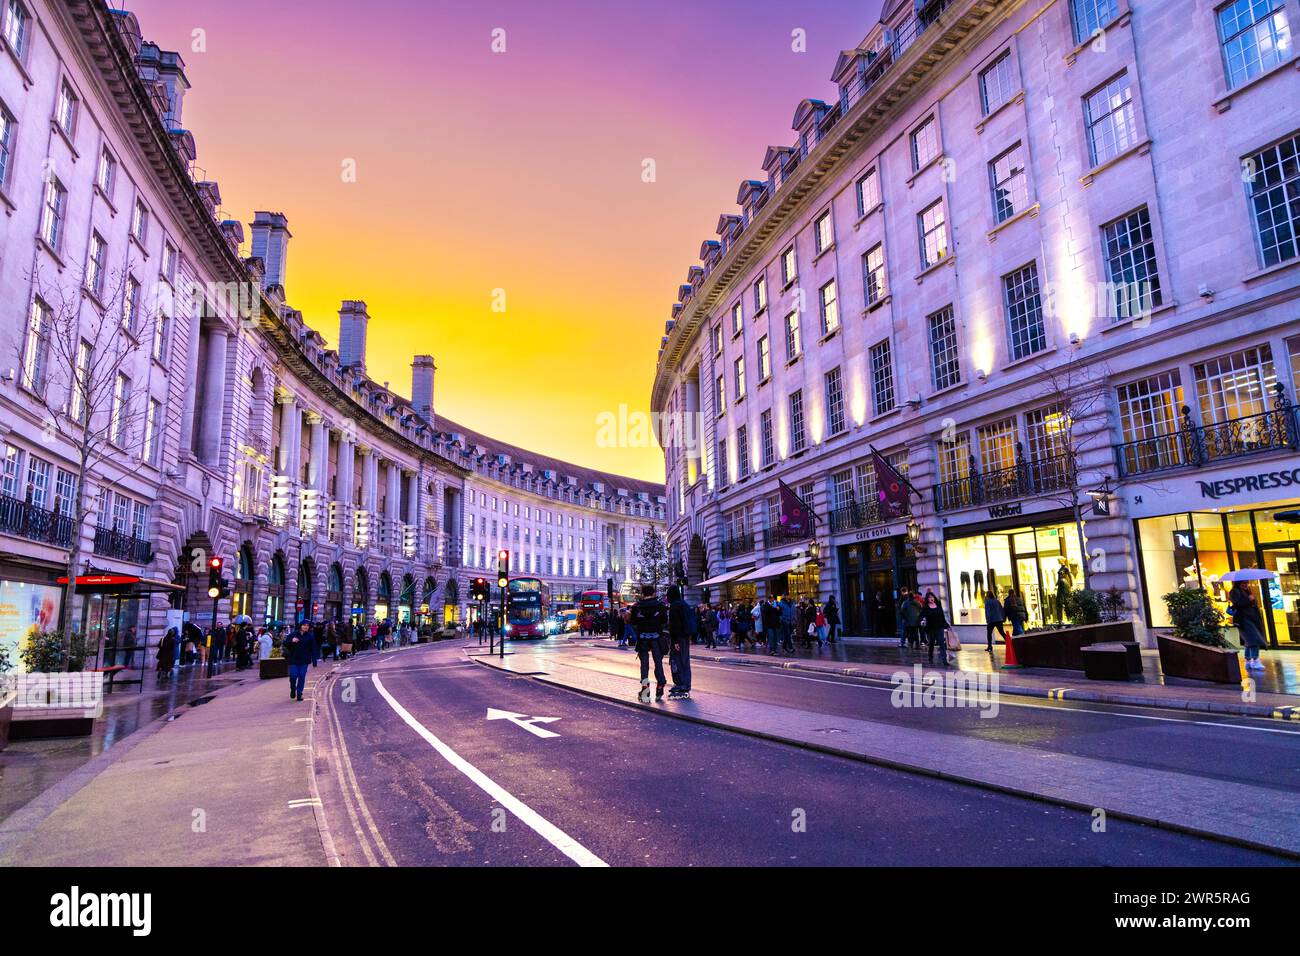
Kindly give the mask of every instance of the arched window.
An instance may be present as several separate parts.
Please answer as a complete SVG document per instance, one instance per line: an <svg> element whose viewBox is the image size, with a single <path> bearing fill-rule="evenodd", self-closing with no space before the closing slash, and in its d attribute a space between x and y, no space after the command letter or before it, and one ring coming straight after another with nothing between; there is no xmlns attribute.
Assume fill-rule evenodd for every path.
<svg viewBox="0 0 1300 956"><path fill-rule="evenodd" d="M236 557L233 588L231 599L231 612L232 620L242 615L250 615L252 590L253 590L253 554L251 545L246 542L240 548Z"/></svg>
<svg viewBox="0 0 1300 956"><path fill-rule="evenodd" d="M413 622L415 615L416 591L415 579L412 575L406 574L403 579L398 611L398 617L400 621Z"/></svg>
<svg viewBox="0 0 1300 956"><path fill-rule="evenodd" d="M282 552L276 552L272 557L268 570L268 582L266 603L265 624L269 625L282 624L284 620L285 562Z"/></svg>
<svg viewBox="0 0 1300 956"><path fill-rule="evenodd" d="M375 621L384 621L390 619L392 596L392 585L391 578L387 571L380 573L375 609Z"/></svg>
<svg viewBox="0 0 1300 956"><path fill-rule="evenodd" d="M297 611L296 622L315 620L317 610L314 605L313 583L314 573L314 563L308 559L300 562L297 578Z"/></svg>

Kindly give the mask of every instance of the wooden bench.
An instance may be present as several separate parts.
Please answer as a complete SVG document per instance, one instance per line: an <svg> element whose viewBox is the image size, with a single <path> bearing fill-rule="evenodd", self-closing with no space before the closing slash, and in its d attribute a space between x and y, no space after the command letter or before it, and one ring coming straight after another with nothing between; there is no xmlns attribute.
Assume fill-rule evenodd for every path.
<svg viewBox="0 0 1300 956"><path fill-rule="evenodd" d="M112 665L107 667L90 668L88 672L95 673L100 673L107 676L107 681L106 694L112 694L115 681L118 675L128 668L124 665ZM126 680L122 683L128 683Z"/></svg>

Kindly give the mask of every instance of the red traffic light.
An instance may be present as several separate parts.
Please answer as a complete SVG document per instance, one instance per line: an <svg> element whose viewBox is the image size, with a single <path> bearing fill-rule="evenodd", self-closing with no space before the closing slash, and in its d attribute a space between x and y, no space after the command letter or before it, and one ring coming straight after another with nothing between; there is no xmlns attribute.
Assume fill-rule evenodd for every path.
<svg viewBox="0 0 1300 956"><path fill-rule="evenodd" d="M210 568L217 570L221 569L223 565L223 559L218 556L213 556L209 561Z"/></svg>

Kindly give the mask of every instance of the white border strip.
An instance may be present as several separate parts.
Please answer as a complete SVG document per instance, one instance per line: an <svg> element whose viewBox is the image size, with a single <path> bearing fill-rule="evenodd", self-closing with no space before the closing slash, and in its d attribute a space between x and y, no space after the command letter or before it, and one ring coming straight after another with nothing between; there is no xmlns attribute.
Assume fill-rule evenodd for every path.
<svg viewBox="0 0 1300 956"><path fill-rule="evenodd" d="M405 723L413 729L455 768L549 843L581 867L607 867L605 862L511 794L463 758L428 730L386 690L377 673L371 673L372 681L379 693Z"/></svg>

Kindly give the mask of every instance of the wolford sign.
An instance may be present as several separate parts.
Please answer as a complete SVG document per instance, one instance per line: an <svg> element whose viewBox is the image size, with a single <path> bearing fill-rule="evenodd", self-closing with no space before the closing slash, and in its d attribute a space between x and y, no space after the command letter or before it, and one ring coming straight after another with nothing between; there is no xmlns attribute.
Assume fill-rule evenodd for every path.
<svg viewBox="0 0 1300 956"><path fill-rule="evenodd" d="M1268 472L1224 479L1216 481L1197 481L1202 497L1215 500L1231 497L1246 492L1255 492L1296 487L1300 487L1300 467L1287 470Z"/></svg>

